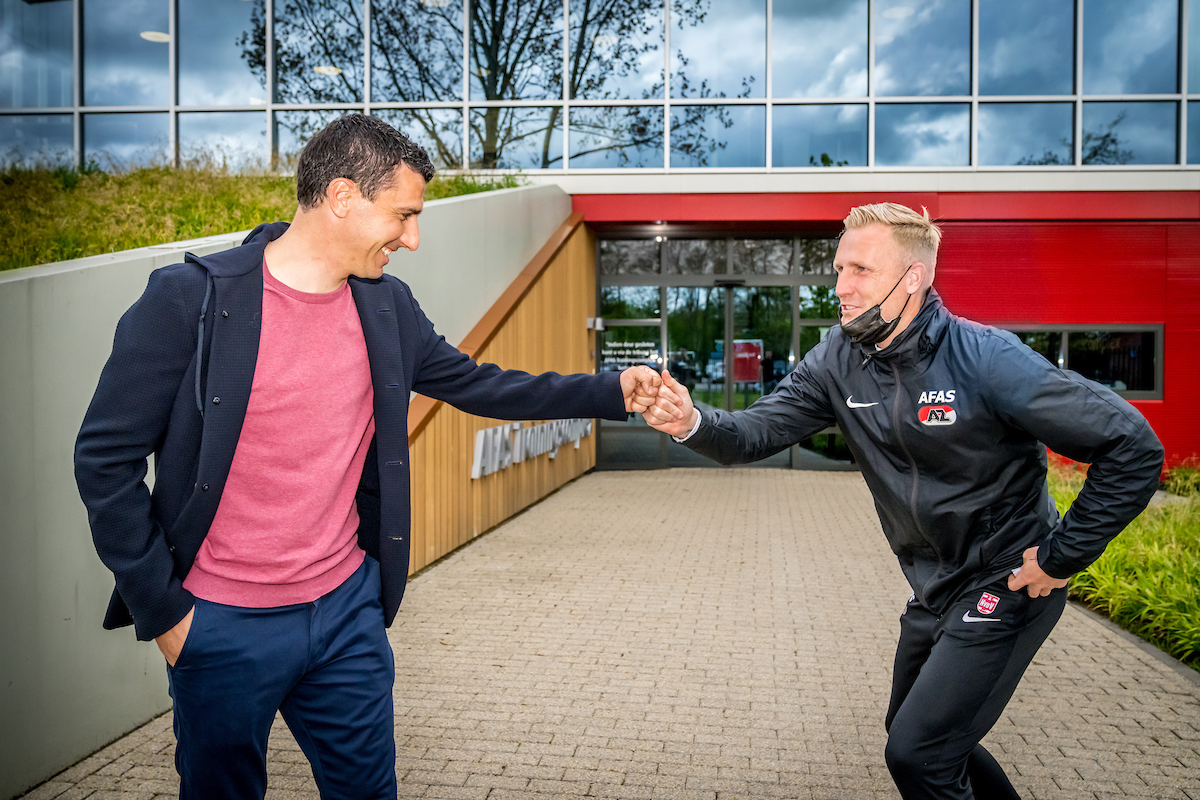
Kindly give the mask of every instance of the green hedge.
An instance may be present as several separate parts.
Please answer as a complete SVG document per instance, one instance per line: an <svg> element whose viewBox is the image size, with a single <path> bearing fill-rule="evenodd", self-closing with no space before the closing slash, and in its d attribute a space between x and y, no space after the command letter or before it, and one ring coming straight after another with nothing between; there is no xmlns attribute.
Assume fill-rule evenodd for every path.
<svg viewBox="0 0 1200 800"><path fill-rule="evenodd" d="M153 167L112 174L92 167L81 169L10 169L0 173L0 270L5 270L247 229L266 221L290 220L296 211L295 178L269 174L239 175L204 167L165 168ZM427 188L426 200L520 185L516 177L509 175L492 180L463 175L434 179Z"/></svg>
<svg viewBox="0 0 1200 800"><path fill-rule="evenodd" d="M1174 502L1148 508L1111 543L1098 561L1071 579L1070 595L1113 620L1114 622L1200 671L1200 497L1194 494L1198 485L1196 469L1180 468L1169 474L1164 486L1169 490L1194 492L1185 502ZM1071 467L1053 467L1050 472L1050 489L1061 512L1065 512L1083 484L1084 473Z"/></svg>

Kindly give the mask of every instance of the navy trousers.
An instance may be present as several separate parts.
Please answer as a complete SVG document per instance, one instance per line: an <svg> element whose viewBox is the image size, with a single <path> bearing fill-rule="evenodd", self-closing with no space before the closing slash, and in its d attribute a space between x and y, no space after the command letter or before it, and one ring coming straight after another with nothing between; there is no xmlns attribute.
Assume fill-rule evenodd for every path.
<svg viewBox="0 0 1200 800"><path fill-rule="evenodd" d="M939 617L913 599L901 619L901 634L896 654L890 703L885 723L889 736L885 752L886 764L904 800L1020 800L1000 766L979 743L999 718L1036 652L1056 624L1066 604L1066 588L1033 600L1024 590L1013 592L1003 579L980 590L965 593Z"/></svg>
<svg viewBox="0 0 1200 800"><path fill-rule="evenodd" d="M393 703L394 663L383 620L378 563L369 557L345 583L311 603L264 609L248 609L197 600L192 626L174 668L168 668L177 742L176 767L181 776L181 800L263 799L266 789L266 753L270 728L279 710L310 763L321 797L351 800L396 799Z"/></svg>

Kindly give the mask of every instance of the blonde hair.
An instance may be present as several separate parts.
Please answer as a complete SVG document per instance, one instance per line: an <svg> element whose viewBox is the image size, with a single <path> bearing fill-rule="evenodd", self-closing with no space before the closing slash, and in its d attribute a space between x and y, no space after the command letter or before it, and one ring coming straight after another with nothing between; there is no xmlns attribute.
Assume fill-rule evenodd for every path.
<svg viewBox="0 0 1200 800"><path fill-rule="evenodd" d="M922 207L922 215L907 207L889 202L854 207L843 221L845 230L849 230L879 224L892 228L893 239L906 256L932 267L936 264L937 253L941 238L941 230L931 219L926 208Z"/></svg>

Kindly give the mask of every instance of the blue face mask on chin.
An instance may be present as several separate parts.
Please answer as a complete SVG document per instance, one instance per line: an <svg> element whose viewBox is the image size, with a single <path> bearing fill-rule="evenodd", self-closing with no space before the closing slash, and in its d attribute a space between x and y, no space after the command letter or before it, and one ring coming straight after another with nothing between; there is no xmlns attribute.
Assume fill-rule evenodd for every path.
<svg viewBox="0 0 1200 800"><path fill-rule="evenodd" d="M883 319L881 309L882 303L887 300L908 274L907 269L884 299L854 319L841 325L843 332L855 343L865 345L875 345L887 338L896 328L912 295L907 296L903 307L896 317L889 321Z"/></svg>

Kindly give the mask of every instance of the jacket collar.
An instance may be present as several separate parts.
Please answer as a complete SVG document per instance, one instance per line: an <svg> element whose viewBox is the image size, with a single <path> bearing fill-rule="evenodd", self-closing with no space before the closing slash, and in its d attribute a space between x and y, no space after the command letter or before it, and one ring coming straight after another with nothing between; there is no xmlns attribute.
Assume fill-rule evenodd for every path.
<svg viewBox="0 0 1200 800"><path fill-rule="evenodd" d="M242 246L232 248L206 256L197 256L191 253L185 253L185 262L194 263L203 267L214 277L235 277L245 275L261 266L267 244L283 235L290 225L285 222L275 222L258 225L243 241Z"/></svg>
<svg viewBox="0 0 1200 800"><path fill-rule="evenodd" d="M857 345L865 361L875 359L893 364L898 367L908 367L918 363L937 349L947 329L949 316L937 291L931 287L923 302L921 309L913 320L888 347L878 351L873 345L867 346Z"/></svg>

